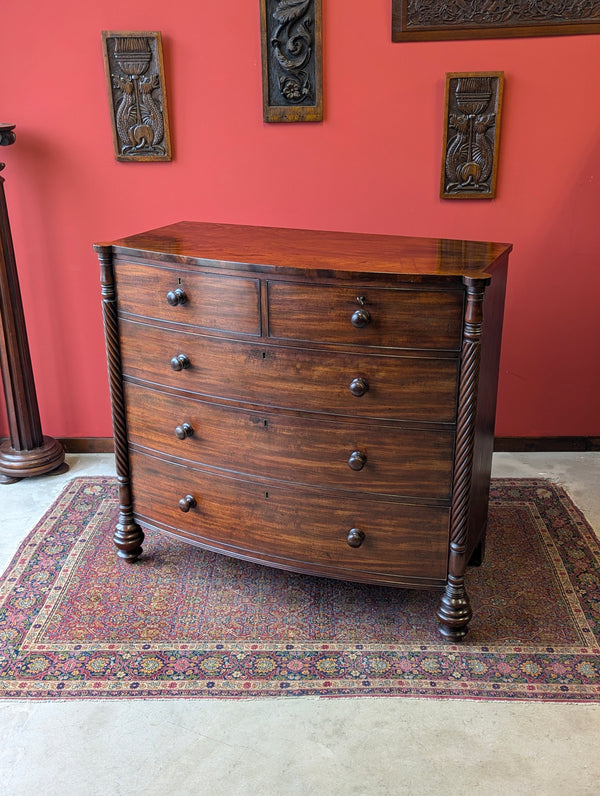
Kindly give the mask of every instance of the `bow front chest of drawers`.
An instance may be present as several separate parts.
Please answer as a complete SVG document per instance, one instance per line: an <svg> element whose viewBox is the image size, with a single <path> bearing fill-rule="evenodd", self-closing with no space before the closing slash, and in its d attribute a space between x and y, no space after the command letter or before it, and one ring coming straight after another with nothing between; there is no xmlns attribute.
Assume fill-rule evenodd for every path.
<svg viewBox="0 0 600 796"><path fill-rule="evenodd" d="M465 587L466 566L482 555L486 528L500 342L509 245L491 243L183 222L98 246L121 512L114 539L120 557L133 561L142 553L143 528L161 530L208 549L255 562L304 573L384 585L443 590L438 614L442 636L457 641L465 635L472 611Z"/></svg>

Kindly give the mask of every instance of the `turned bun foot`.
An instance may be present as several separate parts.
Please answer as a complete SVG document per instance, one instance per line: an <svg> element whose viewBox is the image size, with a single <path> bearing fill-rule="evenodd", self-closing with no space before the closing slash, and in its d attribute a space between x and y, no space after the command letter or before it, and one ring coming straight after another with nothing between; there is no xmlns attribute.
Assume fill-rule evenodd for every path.
<svg viewBox="0 0 600 796"><path fill-rule="evenodd" d="M458 642L462 640L468 632L468 624L472 616L472 611L469 599L464 586L464 579L449 575L446 589L441 599L437 614L440 621L439 632L446 640Z"/></svg>
<svg viewBox="0 0 600 796"><path fill-rule="evenodd" d="M126 524L119 523L113 537L113 541L117 549L117 554L119 558L129 562L133 562L137 560L142 553L142 543L144 539L144 534L139 525L133 521Z"/></svg>

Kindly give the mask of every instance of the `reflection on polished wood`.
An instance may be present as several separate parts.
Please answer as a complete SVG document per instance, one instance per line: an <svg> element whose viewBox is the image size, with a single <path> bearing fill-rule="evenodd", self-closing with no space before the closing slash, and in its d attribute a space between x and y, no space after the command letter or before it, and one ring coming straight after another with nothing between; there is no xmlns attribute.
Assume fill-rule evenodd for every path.
<svg viewBox="0 0 600 796"><path fill-rule="evenodd" d="M142 553L143 529L160 530L213 551L295 572L389 586L436 589L444 592L437 612L442 638L458 642L465 636L472 611L465 584L466 566L482 559L486 529L500 345L509 244L184 222L94 247L99 255L121 513L113 538L120 557L132 562Z"/></svg>

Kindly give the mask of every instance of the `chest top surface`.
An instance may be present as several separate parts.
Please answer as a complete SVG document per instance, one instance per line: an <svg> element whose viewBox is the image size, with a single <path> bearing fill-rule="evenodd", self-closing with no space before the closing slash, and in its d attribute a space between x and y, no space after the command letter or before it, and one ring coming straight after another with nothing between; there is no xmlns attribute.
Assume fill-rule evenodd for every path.
<svg viewBox="0 0 600 796"><path fill-rule="evenodd" d="M447 239L250 226L183 221L97 246L110 246L116 256L134 256L159 261L172 261L184 264L263 272L275 271L299 276L317 271L321 277L371 277L376 274L414 279L430 278L453 281L457 279L487 280L495 265L504 260L512 248L511 244Z"/></svg>

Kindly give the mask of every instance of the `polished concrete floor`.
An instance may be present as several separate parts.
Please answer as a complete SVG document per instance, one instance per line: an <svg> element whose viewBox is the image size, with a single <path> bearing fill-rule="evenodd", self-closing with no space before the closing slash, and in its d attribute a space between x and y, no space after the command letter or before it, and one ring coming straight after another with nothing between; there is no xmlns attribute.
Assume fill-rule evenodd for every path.
<svg viewBox="0 0 600 796"><path fill-rule="evenodd" d="M577 705L380 698L343 699L285 698L273 700L221 701L217 700L49 703L0 701L0 794L54 796L206 794L220 796L255 794L262 796L421 794L453 793L480 794L595 794L600 792L600 705ZM115 473L111 455L70 455L68 474L42 477L0 487L0 569L8 564L18 545L70 477ZM564 485L596 531L600 532L600 454L495 454L493 475L509 477L548 477Z"/></svg>

